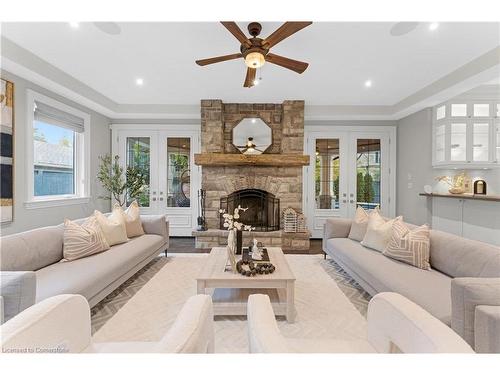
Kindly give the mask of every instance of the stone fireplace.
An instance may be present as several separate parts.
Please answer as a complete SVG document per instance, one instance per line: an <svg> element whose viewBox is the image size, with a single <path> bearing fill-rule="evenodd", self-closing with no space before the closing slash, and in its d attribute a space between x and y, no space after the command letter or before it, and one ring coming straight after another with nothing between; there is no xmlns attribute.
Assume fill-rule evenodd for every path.
<svg viewBox="0 0 500 375"><path fill-rule="evenodd" d="M220 100L201 100L201 154L195 155L195 163L202 166L202 187L206 192L206 219L208 230L192 232L196 239L196 247L200 248L217 246L226 244L227 234L221 227L219 208L225 208L229 211L239 204L244 207L254 204L258 206L247 211L247 217L242 217L241 221L256 227L256 231L251 233L251 237L255 237L266 245L280 246L286 249L309 249L309 233L285 233L281 230L280 217L283 210L288 207L302 213L302 167L309 164L309 157L303 154L304 134L304 101L285 101L281 104L259 103L255 104L239 103L224 103ZM258 118L265 122L272 130L272 145L267 148L263 154L250 156L242 154L232 143L232 129L246 118ZM244 240L248 237L248 233L244 233Z"/></svg>

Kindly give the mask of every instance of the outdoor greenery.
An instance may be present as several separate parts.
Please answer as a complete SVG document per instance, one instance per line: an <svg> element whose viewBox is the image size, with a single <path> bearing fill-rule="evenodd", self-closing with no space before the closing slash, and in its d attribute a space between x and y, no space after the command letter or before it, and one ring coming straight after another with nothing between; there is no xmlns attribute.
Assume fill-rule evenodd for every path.
<svg viewBox="0 0 500 375"><path fill-rule="evenodd" d="M123 169L119 164L119 156L115 154L114 159L111 155L107 154L99 157L100 163L99 171L97 177L104 189L108 191L116 202L122 206L126 203L127 198L132 199L138 198L143 192L146 182L145 178L140 169L128 166L124 178ZM100 196L99 199L111 199L111 196Z"/></svg>
<svg viewBox="0 0 500 375"><path fill-rule="evenodd" d="M372 203L375 197L375 191L373 185L373 179L370 173L366 172L357 172L357 202L365 202Z"/></svg>
<svg viewBox="0 0 500 375"><path fill-rule="evenodd" d="M149 147L145 145L140 142L135 142L132 147L132 154L130 159L129 166L130 167L144 178L144 188L139 192L135 195L128 194L128 200L129 202L136 199L141 207L149 206L149 196L150 174L149 166L150 164L150 152ZM129 176L127 173L127 180L136 178L134 175L135 171Z"/></svg>

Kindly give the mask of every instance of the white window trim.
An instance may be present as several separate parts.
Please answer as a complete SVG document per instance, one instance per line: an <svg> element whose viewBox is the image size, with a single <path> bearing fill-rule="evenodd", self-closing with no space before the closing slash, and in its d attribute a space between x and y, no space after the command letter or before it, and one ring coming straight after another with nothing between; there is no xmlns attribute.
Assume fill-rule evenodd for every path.
<svg viewBox="0 0 500 375"><path fill-rule="evenodd" d="M54 99L29 89L27 91L26 126L26 179L27 183L26 188L26 200L24 204L26 209L34 209L88 203L90 198L90 115ZM84 132L80 134L76 134L75 151L76 158L75 173L75 194L71 195L47 196L34 197L34 158L33 141L34 105L35 101L39 101L65 112L79 117L84 120Z"/></svg>

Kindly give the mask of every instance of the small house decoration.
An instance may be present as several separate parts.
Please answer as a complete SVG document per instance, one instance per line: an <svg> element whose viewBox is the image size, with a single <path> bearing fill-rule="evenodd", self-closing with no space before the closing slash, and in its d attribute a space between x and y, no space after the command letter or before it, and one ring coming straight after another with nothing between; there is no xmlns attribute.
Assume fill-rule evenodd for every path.
<svg viewBox="0 0 500 375"><path fill-rule="evenodd" d="M486 181L479 179L474 182L474 194L482 195L486 195L487 193L487 186Z"/></svg>
<svg viewBox="0 0 500 375"><path fill-rule="evenodd" d="M284 232L289 233L306 232L306 222L304 214L300 213L289 207L284 210L282 214L282 218L283 228Z"/></svg>
<svg viewBox="0 0 500 375"><path fill-rule="evenodd" d="M297 229L297 212L293 209L289 207L284 210L282 214L283 230L288 233L295 233Z"/></svg>
<svg viewBox="0 0 500 375"><path fill-rule="evenodd" d="M304 214L300 213L297 216L297 232L303 233L306 232L306 220Z"/></svg>

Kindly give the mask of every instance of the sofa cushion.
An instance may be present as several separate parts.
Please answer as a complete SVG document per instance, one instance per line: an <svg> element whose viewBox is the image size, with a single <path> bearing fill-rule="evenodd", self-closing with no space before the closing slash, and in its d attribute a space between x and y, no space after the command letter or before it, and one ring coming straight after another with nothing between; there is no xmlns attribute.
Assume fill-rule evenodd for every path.
<svg viewBox="0 0 500 375"><path fill-rule="evenodd" d="M435 270L423 270L404 263L386 257L379 252L362 246L358 242L345 238L335 238L327 240L327 247L331 254L369 285L378 292L394 292L399 293L416 303L446 324L450 324L451 316L451 303L450 290L451 278Z"/></svg>
<svg viewBox="0 0 500 375"><path fill-rule="evenodd" d="M397 221L402 221L402 216L389 220L384 219L380 214L378 210L374 210L370 213L367 228L365 235L361 243L362 245L381 252L385 249L391 237L392 233L392 225Z"/></svg>
<svg viewBox="0 0 500 375"><path fill-rule="evenodd" d="M349 233L348 238L361 242L366 234L368 223L369 218L369 214L362 206L358 206L356 210L355 215L352 221L351 228Z"/></svg>
<svg viewBox="0 0 500 375"><path fill-rule="evenodd" d="M111 247L108 251L70 262L56 263L37 271L37 301L59 294L80 294L90 299L130 270L146 258L156 252L164 243L164 238L157 235L147 234L133 239L125 243Z"/></svg>
<svg viewBox="0 0 500 375"><path fill-rule="evenodd" d="M452 234L436 230L430 230L430 266L452 277L500 277L500 247L478 241L468 239Z"/></svg>
<svg viewBox="0 0 500 375"><path fill-rule="evenodd" d="M112 214L107 216L97 210L94 211L94 216L96 217L97 221L103 232L107 243L111 246L127 242L128 239L127 236L125 220L122 214L123 210L117 203L113 209Z"/></svg>
<svg viewBox="0 0 500 375"><path fill-rule="evenodd" d="M34 271L60 261L63 257L63 234L64 230L63 226L50 226L10 235L0 238L0 251L1 262L0 266L2 271Z"/></svg>
<svg viewBox="0 0 500 375"><path fill-rule="evenodd" d="M63 237L64 241L63 248L63 253L64 259L61 261L71 261L92 255L109 249L110 248L104 237L104 235L94 216L90 216L81 226L68 219L65 219L64 224L65 228Z"/></svg>
<svg viewBox="0 0 500 375"><path fill-rule="evenodd" d="M386 256L409 264L425 270L430 270L429 257L430 242L429 235L429 227L425 224L415 229L411 230L401 221L396 221L393 225L392 235L387 247L383 250L382 254Z"/></svg>

